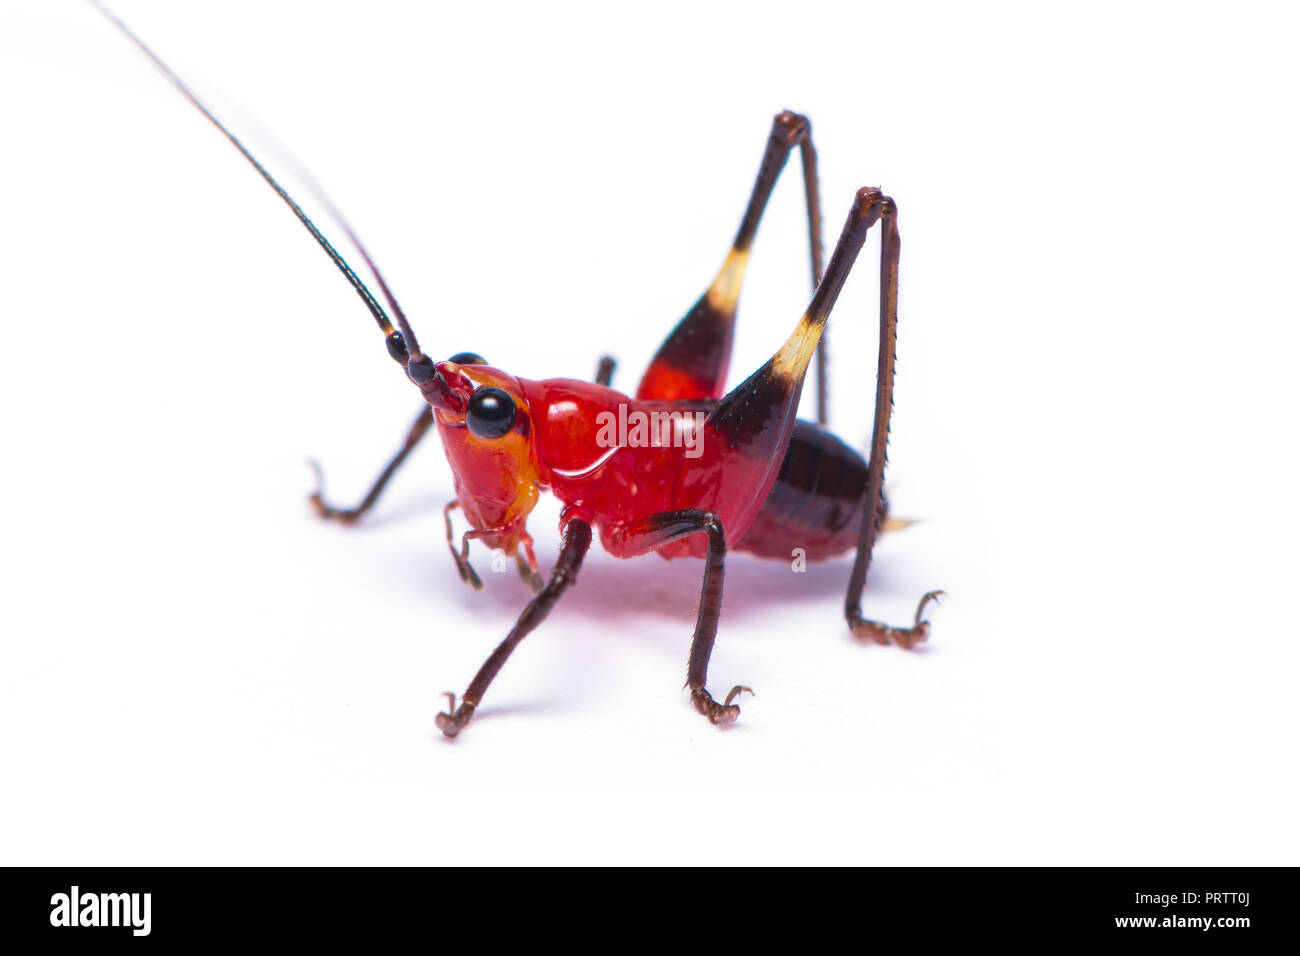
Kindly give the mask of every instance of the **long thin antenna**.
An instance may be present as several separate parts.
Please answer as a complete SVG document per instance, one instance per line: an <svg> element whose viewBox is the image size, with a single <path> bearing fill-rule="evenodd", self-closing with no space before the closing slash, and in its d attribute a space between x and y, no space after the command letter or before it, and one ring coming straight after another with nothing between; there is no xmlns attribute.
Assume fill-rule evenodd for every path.
<svg viewBox="0 0 1300 956"><path fill-rule="evenodd" d="M300 161L290 153L288 159L292 160L291 165L296 167L298 177L303 180L308 190L325 209L343 231L361 256L380 287L382 295L392 311L408 345L408 350L414 338L403 310L391 290L384 276L359 236L319 183ZM418 355L418 343L414 349Z"/></svg>
<svg viewBox="0 0 1300 956"><path fill-rule="evenodd" d="M394 333L394 326L388 315L364 283L297 203L242 143L208 108L174 71L121 20L98 0L86 0L94 7L145 54L179 91L231 142L293 212L349 282L365 304L386 336ZM367 253L336 211L332 210L375 274L386 297L393 308L410 358L418 360L421 356L416 338L385 282Z"/></svg>

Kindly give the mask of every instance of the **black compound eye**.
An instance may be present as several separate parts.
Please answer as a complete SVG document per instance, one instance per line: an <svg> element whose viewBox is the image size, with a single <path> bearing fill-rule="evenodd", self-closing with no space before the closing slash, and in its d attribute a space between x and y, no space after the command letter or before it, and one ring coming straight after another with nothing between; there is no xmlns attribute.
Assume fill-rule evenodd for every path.
<svg viewBox="0 0 1300 956"><path fill-rule="evenodd" d="M458 365L480 365L485 366L489 363L483 357L475 353L469 352L461 352L451 357L448 361Z"/></svg>
<svg viewBox="0 0 1300 956"><path fill-rule="evenodd" d="M466 424L471 433L482 439L497 439L508 433L514 426L517 410L512 396L504 390L496 387L483 387L474 392L469 401L466 417Z"/></svg>
<svg viewBox="0 0 1300 956"><path fill-rule="evenodd" d="M392 358L400 363L404 364L407 362L409 355L405 342L401 332L395 331L386 336L386 345L389 353Z"/></svg>

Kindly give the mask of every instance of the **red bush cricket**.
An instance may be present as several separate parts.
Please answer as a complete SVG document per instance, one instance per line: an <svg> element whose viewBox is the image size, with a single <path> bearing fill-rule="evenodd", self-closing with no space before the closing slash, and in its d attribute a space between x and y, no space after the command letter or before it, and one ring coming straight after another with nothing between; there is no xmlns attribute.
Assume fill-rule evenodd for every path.
<svg viewBox="0 0 1300 956"><path fill-rule="evenodd" d="M365 248L335 209L329 208L370 267L393 318L281 185L166 64L111 12L94 3L236 147L298 217L360 296L385 336L387 349L425 400L402 447L357 507L343 510L326 503L319 488L310 500L321 517L353 524L374 506L388 481L421 439L436 426L453 473L457 498L445 509L449 548L462 580L482 587L467 557L471 539L514 557L537 594L461 695L435 721L452 738L469 723L492 681L518 644L545 619L565 590L574 584L596 531L606 551L623 559L649 554L705 559L701 599L689 656L687 685L695 708L714 724L731 723L740 715L736 698L750 688L736 684L719 703L706 687L707 673L720 615L726 549L787 560L798 546L809 560L823 560L857 549L844 603L848 628L858 638L910 648L929 637L924 610L942 591L923 594L911 626L895 627L862 617L861 598L875 541L887 520L883 481L893 396L900 242L895 201L875 188L858 189L828 265L823 270L816 155L807 118L786 110L776 114L740 229L716 279L664 341L631 398L609 386L615 361L602 358L594 382L569 379L534 381L514 377L467 352L439 362L424 353L404 313ZM728 393L724 391L739 297L750 248L770 194L794 148L800 149L808 219L814 297L796 327L770 360ZM879 345L873 431L868 461L826 429L825 324L872 226L881 226ZM544 583L525 522L544 489L562 501L562 552ZM796 419L799 398L814 355L818 366L817 424ZM457 547L450 513L458 507L470 527Z"/></svg>

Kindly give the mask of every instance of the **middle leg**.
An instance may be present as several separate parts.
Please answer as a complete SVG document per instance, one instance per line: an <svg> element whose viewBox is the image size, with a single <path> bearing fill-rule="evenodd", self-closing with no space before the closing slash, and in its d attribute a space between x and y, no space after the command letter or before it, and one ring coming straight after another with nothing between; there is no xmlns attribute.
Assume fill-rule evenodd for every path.
<svg viewBox="0 0 1300 956"><path fill-rule="evenodd" d="M354 524L374 506L388 483L415 447L433 425L433 411L431 406L425 405L412 425L402 447L384 468L361 503L353 508L337 508L326 503L323 498L324 490L323 475L319 466L315 461L310 462L317 479L317 487L309 500L321 518L328 520L336 520L344 524Z"/></svg>
<svg viewBox="0 0 1300 956"><path fill-rule="evenodd" d="M627 557L646 552L691 535L705 533L708 539L699 609L689 657L687 683L695 709L714 724L735 722L740 713L740 707L732 702L743 692L754 693L748 686L735 685L720 705L706 688L708 667L720 619L726 546L722 523L714 513L698 509L684 509L659 513L610 530L610 542L621 556Z"/></svg>
<svg viewBox="0 0 1300 956"><path fill-rule="evenodd" d="M611 386L612 382L612 377L617 364L615 359L609 355L604 355L599 360L595 377L595 383L605 386Z"/></svg>

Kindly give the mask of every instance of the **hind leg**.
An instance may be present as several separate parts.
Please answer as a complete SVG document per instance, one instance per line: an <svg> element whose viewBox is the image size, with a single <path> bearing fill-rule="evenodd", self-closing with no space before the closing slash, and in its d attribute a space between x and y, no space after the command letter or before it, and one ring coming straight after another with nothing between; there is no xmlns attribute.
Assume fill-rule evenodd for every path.
<svg viewBox="0 0 1300 956"><path fill-rule="evenodd" d="M808 214L813 284L818 285L822 272L820 221L815 151L812 143L810 122L804 117L786 110L775 117L745 215L724 263L710 287L669 335L652 361L637 389L636 397L645 400L685 400L718 398L723 394L729 361L738 300L751 245L769 198L793 147L800 146ZM825 362L819 357L819 370Z"/></svg>
<svg viewBox="0 0 1300 956"><path fill-rule="evenodd" d="M895 627L862 618L860 610L856 609L847 611L849 626L855 637L872 640L879 644L895 643L908 650L929 638L930 623L921 618L928 604L933 600L937 605L938 599L946 593L937 589L922 596L915 613L914 624L909 627Z"/></svg>
<svg viewBox="0 0 1300 956"><path fill-rule="evenodd" d="M899 628L864 618L861 611L861 598L874 547L884 519L883 483L889 427L892 414L897 326L898 273L901 242L897 225L897 209L893 199L876 193L881 230L880 301L880 333L873 433L858 548L846 595L845 612L848 625L854 636L884 644L892 642L909 649L929 636L929 622L921 619L926 606L945 592L931 590L920 599L912 626Z"/></svg>

